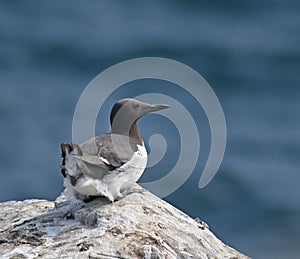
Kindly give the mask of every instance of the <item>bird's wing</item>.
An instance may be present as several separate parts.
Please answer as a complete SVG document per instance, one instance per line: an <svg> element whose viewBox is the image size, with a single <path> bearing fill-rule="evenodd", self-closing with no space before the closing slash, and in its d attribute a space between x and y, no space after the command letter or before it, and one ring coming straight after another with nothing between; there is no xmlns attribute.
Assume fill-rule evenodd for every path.
<svg viewBox="0 0 300 259"><path fill-rule="evenodd" d="M84 156L96 156L99 160L95 158L88 158L89 163L97 165L102 162L107 166L116 168L121 166L129 160L132 156L135 151L136 145L129 145L132 140L125 136L113 134L105 134L98 136L87 141L80 145L82 151Z"/></svg>
<svg viewBox="0 0 300 259"><path fill-rule="evenodd" d="M131 158L137 147L135 144L131 145L132 140L125 136L119 135L105 134L90 139L79 145L72 143L62 143L61 147L63 160L62 165L62 174L66 177L66 161L73 161L75 163L72 171L72 175L79 175L83 174L95 179L101 179L108 173L123 165L125 163ZM76 158L72 160L71 157ZM68 156L71 156L69 159Z"/></svg>
<svg viewBox="0 0 300 259"><path fill-rule="evenodd" d="M135 140L123 135L113 134L105 134L107 135L102 135L98 142L99 144L99 152L98 154L101 159L105 162L107 162L111 165L115 167L119 167L121 166L130 160L132 156L137 149L137 145L135 143L131 143Z"/></svg>
<svg viewBox="0 0 300 259"><path fill-rule="evenodd" d="M62 155L63 159L61 169L62 174L63 174L65 178L67 174L74 178L74 179L84 175L88 176L95 179L102 179L104 175L112 169L111 167L107 165L96 155L92 155L84 153L80 146L76 144L72 143L62 143L61 145ZM68 169L68 171L65 170Z"/></svg>
<svg viewBox="0 0 300 259"><path fill-rule="evenodd" d="M104 169L108 169L105 163L101 160L99 156L95 156L83 155L82 156L78 155L74 155L74 156L76 159L84 162L94 166L97 167L103 168Z"/></svg>

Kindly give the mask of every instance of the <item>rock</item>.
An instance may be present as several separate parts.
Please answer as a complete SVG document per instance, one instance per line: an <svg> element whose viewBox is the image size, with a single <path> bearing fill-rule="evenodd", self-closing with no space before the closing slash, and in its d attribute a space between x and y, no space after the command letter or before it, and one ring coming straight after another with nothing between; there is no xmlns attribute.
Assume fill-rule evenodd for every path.
<svg viewBox="0 0 300 259"><path fill-rule="evenodd" d="M62 194L56 202L41 200L9 201L0 204L0 258L88 258L92 259L105 258L143 258L147 259L164 258L249 258L226 245L216 238L205 223L199 219L194 220L179 210L140 187L136 184L132 193L120 200L112 203L103 198L96 199L86 204L80 202L76 203L67 201Z"/></svg>

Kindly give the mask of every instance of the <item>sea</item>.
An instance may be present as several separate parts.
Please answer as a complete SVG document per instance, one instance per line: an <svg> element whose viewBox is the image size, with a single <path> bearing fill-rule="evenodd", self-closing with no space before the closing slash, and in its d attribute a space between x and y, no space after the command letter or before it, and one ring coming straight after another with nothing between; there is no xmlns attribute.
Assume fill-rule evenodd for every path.
<svg viewBox="0 0 300 259"><path fill-rule="evenodd" d="M155 161L154 154L161 153L161 157L145 170L140 182L145 183L159 180L166 176L181 162L180 172L183 176L190 170L192 174L163 199L194 218L198 217L206 222L217 237L227 244L253 258L270 259L294 259L300 257L300 36L300 2L295 0L279 0L125 1L35 1L0 1L0 201L35 199L55 200L63 190L63 178L60 172L60 142L72 142L73 116L80 98L86 88L96 76L115 65L128 60L149 57L163 58L181 63L200 74L209 84L221 106L226 123L227 134L225 154L216 175L203 189L198 187L199 181L208 160L212 143L211 125L205 109L197 99L182 86L156 78L146 78L128 81L107 95L111 80L100 86L94 97L105 101L97 117L94 134L109 132L109 112L113 103L120 99L151 93L167 96L177 101L190 115L199 136L190 132L190 127L183 125L187 115L179 111L180 106L168 109L177 115L175 119L158 113L146 116L138 122L148 151ZM191 160L199 150L192 148L198 139L202 145L195 165ZM182 146L187 143L189 148L183 152ZM174 72L174 76L181 79L181 73ZM85 120L83 128L93 122ZM151 104L157 100L152 95Z"/></svg>

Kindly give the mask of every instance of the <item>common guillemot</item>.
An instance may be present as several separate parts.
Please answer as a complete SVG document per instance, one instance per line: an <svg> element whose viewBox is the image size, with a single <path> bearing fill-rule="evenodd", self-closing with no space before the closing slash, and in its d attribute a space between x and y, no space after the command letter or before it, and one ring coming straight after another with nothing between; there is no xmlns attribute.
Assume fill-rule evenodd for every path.
<svg viewBox="0 0 300 259"><path fill-rule="evenodd" d="M147 163L147 153L136 121L145 114L163 109L168 108L168 105L156 104L149 104L133 99L124 99L117 102L113 107L110 115L111 133L109 133L94 137L79 145L74 143L62 143L61 148L62 160L61 171L64 177L64 186L67 188L65 192L70 194L77 199L84 201L88 201L96 196L104 196L113 202L115 200L123 197L126 190L141 177Z"/></svg>

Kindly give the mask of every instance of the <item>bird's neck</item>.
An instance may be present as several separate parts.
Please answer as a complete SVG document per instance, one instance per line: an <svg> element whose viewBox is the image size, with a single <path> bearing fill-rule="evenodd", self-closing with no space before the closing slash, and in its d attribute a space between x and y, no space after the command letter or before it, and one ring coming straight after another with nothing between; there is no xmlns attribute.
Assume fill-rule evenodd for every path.
<svg viewBox="0 0 300 259"><path fill-rule="evenodd" d="M126 136L128 136L132 139L136 141L136 144L143 145L143 142L141 134L136 122L135 120L130 126L127 125L126 127L122 128L119 127L117 128L114 127L114 123L112 126L112 130L111 133L114 134L118 134ZM126 124L121 124L124 125ZM119 124L118 126L120 126Z"/></svg>
<svg viewBox="0 0 300 259"><path fill-rule="evenodd" d="M129 132L129 136L132 138L136 139L139 145L143 145L143 142L141 134L139 129L136 123L137 122L134 122L131 127Z"/></svg>

